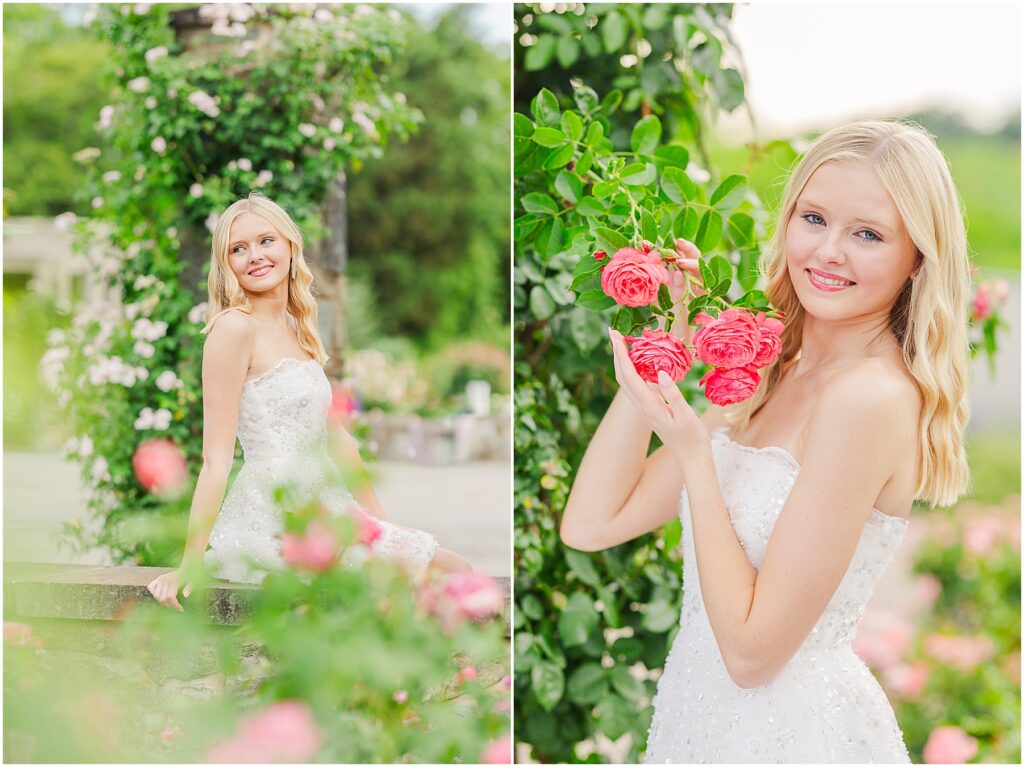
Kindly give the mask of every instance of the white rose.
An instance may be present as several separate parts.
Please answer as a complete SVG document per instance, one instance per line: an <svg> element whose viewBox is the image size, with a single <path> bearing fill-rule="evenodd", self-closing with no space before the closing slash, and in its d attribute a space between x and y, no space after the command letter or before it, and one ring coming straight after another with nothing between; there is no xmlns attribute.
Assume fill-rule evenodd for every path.
<svg viewBox="0 0 1024 767"><path fill-rule="evenodd" d="M155 352L155 347L151 344L141 340L136 342L133 348L136 354L143 358L147 359L152 358Z"/></svg>
<svg viewBox="0 0 1024 767"><path fill-rule="evenodd" d="M144 57L147 63L151 64L155 61L168 55L168 49L164 46L157 46L146 51Z"/></svg>
<svg viewBox="0 0 1024 767"><path fill-rule="evenodd" d="M127 83L127 87L131 90L137 93L143 93L149 89L150 82L147 77L137 77Z"/></svg>
<svg viewBox="0 0 1024 767"><path fill-rule="evenodd" d="M329 120L328 125L330 130L336 133L341 133L344 128L344 121L339 117L334 117Z"/></svg>
<svg viewBox="0 0 1024 767"><path fill-rule="evenodd" d="M151 143L151 149L158 154L163 155L167 148L167 143L165 139L161 136L156 136Z"/></svg>
<svg viewBox="0 0 1024 767"><path fill-rule="evenodd" d="M205 315L208 309L208 302L202 302L191 309L188 314L189 321L194 324L199 324L204 322Z"/></svg>
<svg viewBox="0 0 1024 767"><path fill-rule="evenodd" d="M140 412L138 417L134 423L134 428L138 431L140 431L153 428L154 420L154 413L151 408L145 407Z"/></svg>
<svg viewBox="0 0 1024 767"><path fill-rule="evenodd" d="M203 188L202 184L198 183L193 183L190 187L189 192L192 197L197 198L201 197L203 194Z"/></svg>
<svg viewBox="0 0 1024 767"><path fill-rule="evenodd" d="M95 458L91 471L92 480L97 481L110 480L109 466L106 460L102 456Z"/></svg>
<svg viewBox="0 0 1024 767"><path fill-rule="evenodd" d="M149 376L149 372L147 368L140 366L133 369L138 380L142 381L146 381Z"/></svg>
<svg viewBox="0 0 1024 767"><path fill-rule="evenodd" d="M105 183L109 184L117 182L121 179L121 175L117 170L112 170L103 174L102 178Z"/></svg>
<svg viewBox="0 0 1024 767"><path fill-rule="evenodd" d="M307 123L301 123L298 127L299 132L308 138L310 138L314 136L316 132L316 128L313 124Z"/></svg>
<svg viewBox="0 0 1024 767"><path fill-rule="evenodd" d="M79 441L78 446L78 452L81 457L87 457L93 454L94 445L89 435L83 435Z"/></svg>
<svg viewBox="0 0 1024 767"><path fill-rule="evenodd" d="M177 385L178 381L176 374L172 371L166 370L159 375L155 380L155 384L157 388L165 392L170 392Z"/></svg>
<svg viewBox="0 0 1024 767"><path fill-rule="evenodd" d="M171 412L165 408L159 408L154 414L154 423L153 428L156 430L166 430L170 425L172 416Z"/></svg>
<svg viewBox="0 0 1024 767"><path fill-rule="evenodd" d="M245 172L248 172L252 170L252 164L250 160L246 158L241 158L237 161L239 169Z"/></svg>

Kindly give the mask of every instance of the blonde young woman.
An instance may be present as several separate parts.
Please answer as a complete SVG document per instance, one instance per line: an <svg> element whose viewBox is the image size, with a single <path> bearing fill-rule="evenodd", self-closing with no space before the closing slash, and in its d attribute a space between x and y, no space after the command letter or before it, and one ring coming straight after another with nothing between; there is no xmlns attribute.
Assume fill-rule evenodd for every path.
<svg viewBox="0 0 1024 767"><path fill-rule="evenodd" d="M752 399L726 410L712 406L699 418L670 381L648 385L638 378L619 333L611 332L619 389L584 457L562 519L562 537L569 546L591 551L615 546L682 516L685 589L680 626L658 687L647 747L647 762L908 763L901 732L880 686L850 648L865 602L905 535L913 500L949 505L966 489L968 474L962 438L967 420L969 267L960 202L944 157L924 130L903 122L872 121L837 128L817 139L788 179L776 230L762 264L768 298L787 315L782 351ZM698 277L694 246L680 242L684 269ZM647 456L652 429L664 446Z"/></svg>
<svg viewBox="0 0 1024 767"><path fill-rule="evenodd" d="M273 500L274 488L285 483L303 499L319 498L330 511L341 515L357 504L378 520L383 532L373 548L378 555L394 558L418 575L429 569L445 572L470 569L463 558L438 547L432 535L391 524L371 487L356 487L355 497L342 485L339 468L356 477L364 472L354 440L340 427L326 421L333 392L321 366L328 359L316 328L317 310L312 291L313 276L304 259L301 233L284 209L267 198L254 193L230 206L219 219L213 235L206 334L203 356L203 463L192 502L186 547L180 567L155 579L147 588L161 604L181 610L177 594L190 595L184 573L203 561L215 576L238 582L260 582L267 570L281 567L282 513ZM224 499L237 435L246 461ZM328 450L341 457L340 468L329 463Z"/></svg>

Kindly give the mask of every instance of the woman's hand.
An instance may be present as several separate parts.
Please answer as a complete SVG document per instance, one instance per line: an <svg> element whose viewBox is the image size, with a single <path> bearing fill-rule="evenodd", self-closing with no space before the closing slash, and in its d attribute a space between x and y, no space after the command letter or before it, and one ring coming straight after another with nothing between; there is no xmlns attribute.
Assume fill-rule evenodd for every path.
<svg viewBox="0 0 1024 767"><path fill-rule="evenodd" d="M671 333L690 345L695 329L687 323L689 299L706 293L703 287L698 263L701 256L699 249L691 242L678 237L675 241L676 261L677 268L670 270L669 294L677 313ZM664 327L659 320L659 328Z"/></svg>
<svg viewBox="0 0 1024 767"><path fill-rule="evenodd" d="M170 608L185 611L178 601L177 596L184 582L184 575L182 569L178 568L162 575L155 579L146 588L158 603ZM191 583L185 583L182 597L187 598L191 592Z"/></svg>
<svg viewBox="0 0 1024 767"><path fill-rule="evenodd" d="M659 384L648 383L641 378L629 357L625 340L617 330L609 329L612 342L616 380L632 402L641 412L651 427L681 466L701 450L710 449L710 433L695 411L688 404L676 385L664 372L659 372Z"/></svg>

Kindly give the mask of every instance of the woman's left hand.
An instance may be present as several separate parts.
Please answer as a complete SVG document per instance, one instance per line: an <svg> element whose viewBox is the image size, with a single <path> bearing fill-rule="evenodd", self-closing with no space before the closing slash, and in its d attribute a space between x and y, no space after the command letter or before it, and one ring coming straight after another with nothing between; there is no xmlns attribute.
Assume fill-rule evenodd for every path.
<svg viewBox="0 0 1024 767"><path fill-rule="evenodd" d="M640 377L628 355L626 341L618 331L609 328L613 351L616 380L636 407L642 412L653 430L682 466L687 460L710 448L710 432L685 399L675 383L663 372L659 372L659 384L649 383Z"/></svg>

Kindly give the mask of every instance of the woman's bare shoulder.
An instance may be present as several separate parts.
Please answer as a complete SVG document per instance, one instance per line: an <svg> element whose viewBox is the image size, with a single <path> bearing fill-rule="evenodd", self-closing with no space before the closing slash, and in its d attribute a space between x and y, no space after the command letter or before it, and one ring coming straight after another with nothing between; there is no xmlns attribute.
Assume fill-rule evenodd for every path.
<svg viewBox="0 0 1024 767"><path fill-rule="evenodd" d="M216 338L218 342L236 343L250 341L255 337L257 326L256 321L247 313L238 307L234 307L217 316L212 322L208 335L208 342Z"/></svg>
<svg viewBox="0 0 1024 767"><path fill-rule="evenodd" d="M908 434L915 434L920 415L922 400L918 386L908 370L900 363L880 357L871 357L851 364L830 377L822 387L816 408L834 412L837 406L854 415L866 418L881 419L893 433L909 430Z"/></svg>

